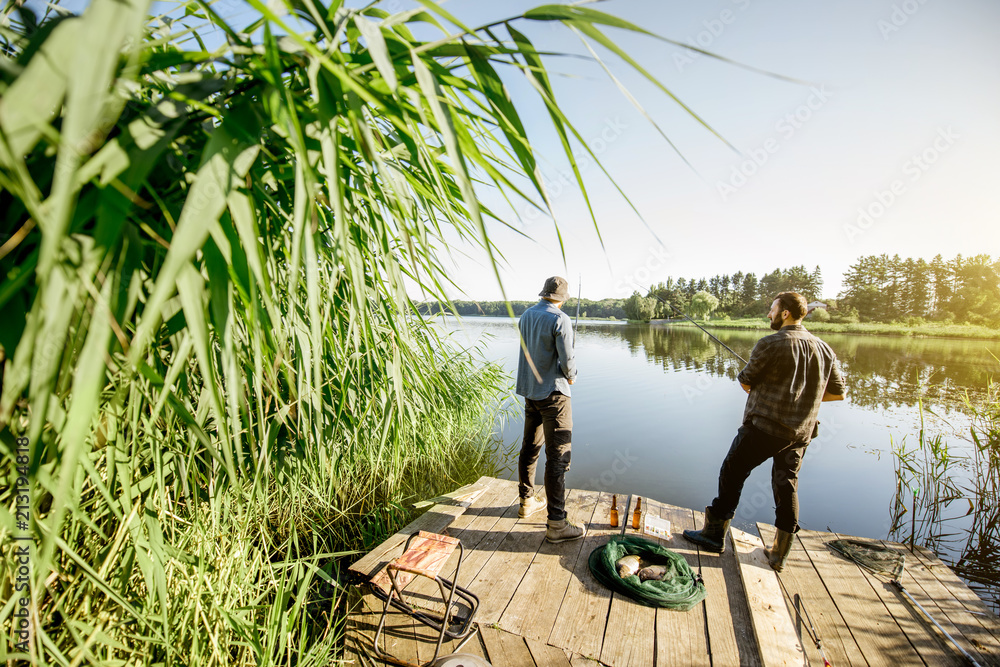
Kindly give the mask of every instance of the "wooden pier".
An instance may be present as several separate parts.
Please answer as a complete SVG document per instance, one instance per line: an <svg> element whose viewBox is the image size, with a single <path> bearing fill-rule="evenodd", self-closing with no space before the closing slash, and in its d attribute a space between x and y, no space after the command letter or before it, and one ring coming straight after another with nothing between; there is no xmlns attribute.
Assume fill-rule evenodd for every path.
<svg viewBox="0 0 1000 667"><path fill-rule="evenodd" d="M970 664L949 640L885 578L874 575L832 551L825 543L846 535L800 530L784 571L777 576L763 558L763 544L772 540L774 527L758 523L759 536L732 529L724 555L701 551L680 536L681 530L702 526L702 513L643 498L642 510L670 520L673 537L657 541L684 556L694 571L702 574L708 593L706 600L687 613L646 607L602 587L590 574L587 556L614 534L637 534L630 528L633 496L617 494L622 526L610 527L611 494L581 490L568 491L569 518L586 524L584 539L552 545L544 541L545 512L519 521L516 483L484 477L463 494L438 502L408 526L351 566L351 572L366 581L401 553L405 538L419 529L457 537L466 549L458 581L482 600L476 619L480 630L460 651L480 655L497 667L521 667L699 665L823 665L821 654L811 639L803 607L818 632L825 655L832 665L963 665ZM882 542L906 553L903 586L979 665L1000 665L1000 619L930 551ZM351 598L343 659L350 665L380 665L370 649L383 604L363 586ZM437 637L431 629L390 610L383 651L413 663L432 658ZM433 609L437 586L419 576L406 592ZM449 577L457 561L457 553L442 572ZM446 643L441 655L454 651L456 642Z"/></svg>

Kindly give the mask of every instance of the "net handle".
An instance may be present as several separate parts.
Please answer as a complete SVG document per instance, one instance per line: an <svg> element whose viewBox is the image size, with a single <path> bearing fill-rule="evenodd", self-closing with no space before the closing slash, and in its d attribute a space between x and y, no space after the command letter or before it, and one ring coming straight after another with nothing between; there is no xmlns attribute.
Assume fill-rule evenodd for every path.
<svg viewBox="0 0 1000 667"><path fill-rule="evenodd" d="M892 550L901 558L899 564L894 570L890 583L906 596L962 654L974 667L980 667L979 663L969 654L909 592L901 582L901 578L905 565L905 554ZM840 548L840 546L831 541L828 546L846 558L876 575L889 576L876 570L866 563L861 562L851 554ZM857 543L861 546L871 549L871 546L861 543Z"/></svg>

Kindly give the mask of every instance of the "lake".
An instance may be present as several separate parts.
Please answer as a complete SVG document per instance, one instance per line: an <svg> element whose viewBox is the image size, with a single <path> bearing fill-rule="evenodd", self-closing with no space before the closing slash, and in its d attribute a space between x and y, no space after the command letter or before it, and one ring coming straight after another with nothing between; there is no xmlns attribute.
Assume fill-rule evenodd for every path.
<svg viewBox="0 0 1000 667"><path fill-rule="evenodd" d="M703 509L715 495L719 468L741 422L746 395L735 379L743 364L699 329L581 320L576 348L579 377L572 390L574 424L572 465L567 475L567 487L630 493L689 508ZM988 380L1000 367L992 354L1000 355L999 342L839 334L820 334L840 358L848 388L847 401L823 404L820 413L820 436L809 445L800 476L800 523L804 528L877 538L906 539L910 524L890 536L897 485L892 442L916 446L921 421L920 401L928 433L942 433L954 453L969 451L967 418L961 410L966 391L974 398L984 395ZM518 347L516 329L509 319L478 317L443 323L458 344L479 343L486 359L502 364L514 378ZM755 521L774 522L769 465L764 464L749 477L733 524L748 530ZM711 330L743 358L748 358L755 342L770 331ZM520 445L523 409L518 406L516 416L502 428L503 441L516 449ZM968 529L960 515L970 507L965 500L953 509L950 529ZM960 536L948 550L954 558L962 550ZM516 458L506 476L516 480ZM544 471L540 461L538 484Z"/></svg>

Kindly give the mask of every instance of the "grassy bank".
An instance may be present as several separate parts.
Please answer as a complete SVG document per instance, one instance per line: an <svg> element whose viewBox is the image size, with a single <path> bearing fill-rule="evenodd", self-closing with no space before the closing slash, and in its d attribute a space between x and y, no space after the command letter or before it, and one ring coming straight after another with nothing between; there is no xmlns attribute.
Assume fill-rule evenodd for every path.
<svg viewBox="0 0 1000 667"><path fill-rule="evenodd" d="M811 331L841 333L900 336L919 336L953 338L995 340L1000 339L1000 330L977 325L961 324L928 323L916 325L911 325L900 323L839 323L812 321L807 319L804 324ZM711 320L698 323L707 328L754 330L765 330L770 327L764 318L744 318L735 320ZM685 321L671 323L667 326L681 326L694 327L692 323Z"/></svg>
<svg viewBox="0 0 1000 667"><path fill-rule="evenodd" d="M220 439L219 431L237 431L236 425L210 418L195 402L209 383L185 350L161 350L164 358L187 372L169 381L169 366L150 366L145 377L115 373L103 394L96 436L77 477L81 487L67 500L67 517L51 567L52 574L35 602L50 655L67 657L48 664L74 664L74 654L86 664L179 664L234 665L286 664L285 656L295 655L295 665L329 665L342 632L345 566L414 518L413 500L436 496L486 474L494 476L503 457L492 431L510 380L498 365L484 365L470 353L452 351L419 324L407 331L391 311L375 316L371 326L385 340L366 338L358 348L320 350L328 389L294 401L269 388L266 374L255 374L251 341L240 341L236 373L262 391L241 396L242 443ZM38 518L51 520L54 497L44 476L60 466L43 461L37 487ZM15 560L0 563L0 581L14 581ZM78 641L80 631L102 640L97 648ZM397 373L406 395L394 395L392 387ZM18 423L30 423L30 414L15 412ZM229 479L224 471L230 459L237 472ZM10 486L0 496L3 503L11 503ZM279 352L273 349L263 360L270 365ZM298 361L292 365L296 374L308 371ZM223 452L226 445L235 447L231 458ZM162 390L174 382L176 393ZM387 325L401 327L395 336Z"/></svg>
<svg viewBox="0 0 1000 667"><path fill-rule="evenodd" d="M469 174L509 148L465 121L521 128L511 104L478 105L501 89L493 69L458 85L454 49L421 48L406 24L425 26L428 17L407 12L388 22L382 9L277 2L245 32L210 13L190 19L229 37L218 50L192 52L185 22L150 21L148 1L92 0L81 17L52 14L42 29L32 20L0 36L17 65L0 72L5 108L0 134L19 139L0 154L4 183L0 235L6 239L0 259L0 359L4 360L0 412L0 542L30 548L28 564L7 557L0 569L0 631L17 642L0 642L0 663L52 665L329 666L343 625L342 562L385 538L411 518L410 500L431 497L495 471L497 456L491 429L510 380L497 368L448 348L414 310L407 289L444 300L439 236L492 249L477 220L484 216L473 193ZM465 62L495 68L512 59L509 33L492 43L480 36ZM510 136L524 160L534 160L526 137ZM295 15L304 32L293 35L277 15ZM27 133L10 118L38 121ZM390 59L385 41L409 54ZM526 43L521 58L538 57Z"/></svg>

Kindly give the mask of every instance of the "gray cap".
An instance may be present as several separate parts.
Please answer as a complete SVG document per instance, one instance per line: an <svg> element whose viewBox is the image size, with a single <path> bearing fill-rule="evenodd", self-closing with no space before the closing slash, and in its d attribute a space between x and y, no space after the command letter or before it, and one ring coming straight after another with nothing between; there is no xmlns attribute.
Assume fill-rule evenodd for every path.
<svg viewBox="0 0 1000 667"><path fill-rule="evenodd" d="M539 294L540 297L548 298L557 301L563 302L567 301L569 297L568 284L567 280L558 276L554 276L546 279L543 289Z"/></svg>

